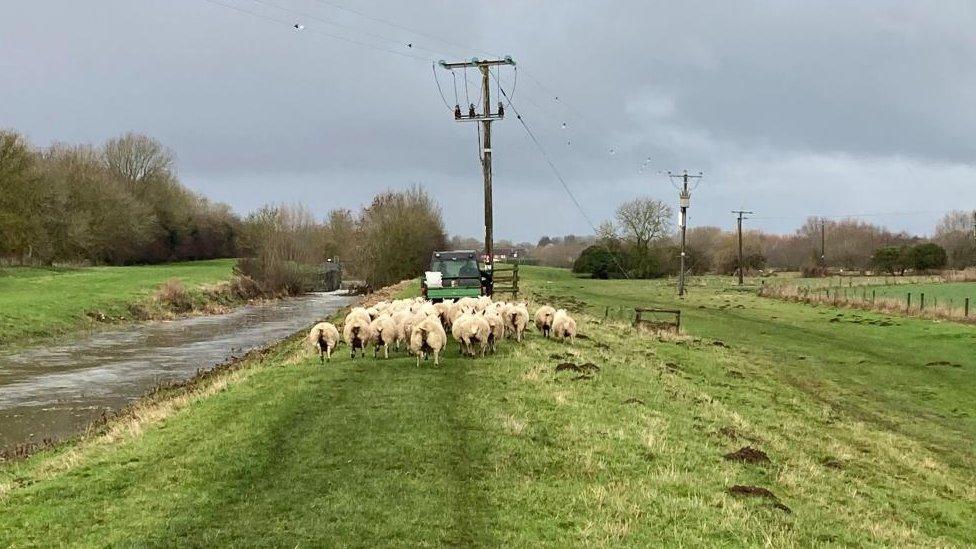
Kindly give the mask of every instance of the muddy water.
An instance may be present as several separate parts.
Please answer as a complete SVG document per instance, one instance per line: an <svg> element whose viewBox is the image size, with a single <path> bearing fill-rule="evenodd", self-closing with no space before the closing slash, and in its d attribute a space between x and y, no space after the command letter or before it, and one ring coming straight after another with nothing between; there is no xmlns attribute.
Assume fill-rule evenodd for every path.
<svg viewBox="0 0 976 549"><path fill-rule="evenodd" d="M101 331L65 342L13 352L0 350L0 447L77 434L105 411L118 410L161 383L186 379L202 368L207 368L287 336L334 312L352 300L342 293L318 293L290 299L242 307L228 314L184 319L175 321L131 324L121 328Z"/></svg>

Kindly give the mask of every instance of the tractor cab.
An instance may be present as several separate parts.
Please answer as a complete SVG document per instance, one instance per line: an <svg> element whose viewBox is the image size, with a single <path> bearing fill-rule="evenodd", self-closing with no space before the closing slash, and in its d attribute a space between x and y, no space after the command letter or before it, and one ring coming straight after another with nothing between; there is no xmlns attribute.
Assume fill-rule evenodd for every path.
<svg viewBox="0 0 976 549"><path fill-rule="evenodd" d="M473 250L435 251L431 259L430 267L421 279L421 290L424 297L432 301L441 301L445 299L457 299L463 297L477 297L483 295L490 295L491 277L490 272L484 270L478 265L479 253Z"/></svg>

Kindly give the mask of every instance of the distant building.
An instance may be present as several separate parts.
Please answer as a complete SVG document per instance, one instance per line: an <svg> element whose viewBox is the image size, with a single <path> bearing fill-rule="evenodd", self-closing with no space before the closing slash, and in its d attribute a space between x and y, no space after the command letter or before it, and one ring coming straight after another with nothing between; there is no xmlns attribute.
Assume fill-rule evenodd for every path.
<svg viewBox="0 0 976 549"><path fill-rule="evenodd" d="M508 248L502 247L493 249L494 261L492 262L503 262L526 258L526 253L524 249L518 248ZM487 254L483 251L481 255L482 262L487 259Z"/></svg>

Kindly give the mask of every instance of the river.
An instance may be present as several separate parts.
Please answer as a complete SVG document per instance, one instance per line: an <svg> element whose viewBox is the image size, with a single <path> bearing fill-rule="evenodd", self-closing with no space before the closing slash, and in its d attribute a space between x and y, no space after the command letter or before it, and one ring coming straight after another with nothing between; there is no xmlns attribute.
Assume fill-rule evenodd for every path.
<svg viewBox="0 0 976 549"><path fill-rule="evenodd" d="M64 342L12 351L0 351L0 447L78 434L105 412L117 410L134 401L159 384L187 379L203 368L208 368L283 338L330 315L355 299L340 292L320 293L244 306L227 314L195 317L172 321L128 324L68 338Z"/></svg>

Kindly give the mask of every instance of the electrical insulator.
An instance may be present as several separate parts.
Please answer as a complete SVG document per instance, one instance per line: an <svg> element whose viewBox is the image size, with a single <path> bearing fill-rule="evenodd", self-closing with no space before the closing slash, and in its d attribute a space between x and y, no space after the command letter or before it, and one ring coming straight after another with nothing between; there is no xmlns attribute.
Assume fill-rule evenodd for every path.
<svg viewBox="0 0 976 549"><path fill-rule="evenodd" d="M460 119L462 116L461 110L459 104L456 104L455 107L454 111L454 115L455 119Z"/></svg>
<svg viewBox="0 0 976 549"><path fill-rule="evenodd" d="M499 101L498 104L498 116L503 118L504 114L504 109L503 105L501 101Z"/></svg>
<svg viewBox="0 0 976 549"><path fill-rule="evenodd" d="M469 110L468 115L471 118L476 118L475 107L473 103L472 102L469 106Z"/></svg>

